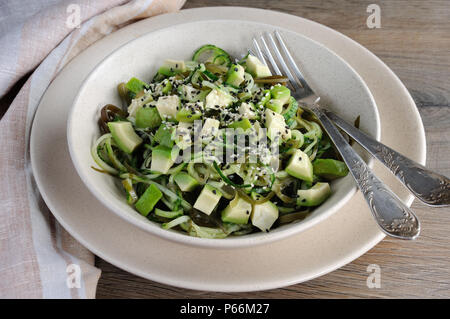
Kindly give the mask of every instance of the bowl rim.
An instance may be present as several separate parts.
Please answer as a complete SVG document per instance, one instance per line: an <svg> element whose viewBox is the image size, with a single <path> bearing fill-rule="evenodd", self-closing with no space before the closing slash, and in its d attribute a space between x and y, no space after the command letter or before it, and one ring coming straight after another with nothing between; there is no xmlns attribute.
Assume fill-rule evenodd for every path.
<svg viewBox="0 0 450 319"><path fill-rule="evenodd" d="M237 20L225 19L211 19L178 24L151 31L127 42L117 48L111 52L98 63L88 74L84 79L72 103L67 120L67 140L70 157L77 173L84 184L94 196L107 208L125 221L134 225L149 233L174 242L186 245L198 247L219 249L242 248L252 246L260 245L280 240L299 233L308 229L319 223L332 215L337 211L355 195L357 189L356 184L331 207L318 215L287 228L267 233L259 233L234 237L228 237L224 239L216 239L202 238L190 236L174 230L166 230L153 223L148 223L140 219L127 216L118 207L99 195L94 185L89 178L89 174L85 174L81 163L76 160L76 151L72 142L72 138L75 133L73 130L76 106L83 92L88 85L89 80L102 66L107 60L112 59L114 55L135 41L138 41L151 34L190 24L214 22L220 21L235 22ZM363 89L369 97L374 111L376 125L374 138L378 141L380 140L381 132L380 116L376 102L370 90L365 82L349 63L333 51L324 45L302 34L276 26L270 24L251 21L238 20L253 24L266 25L279 30L293 33L311 42L332 54L344 64L353 74L361 85ZM369 157L367 161L367 166L372 167L374 162L374 157Z"/></svg>

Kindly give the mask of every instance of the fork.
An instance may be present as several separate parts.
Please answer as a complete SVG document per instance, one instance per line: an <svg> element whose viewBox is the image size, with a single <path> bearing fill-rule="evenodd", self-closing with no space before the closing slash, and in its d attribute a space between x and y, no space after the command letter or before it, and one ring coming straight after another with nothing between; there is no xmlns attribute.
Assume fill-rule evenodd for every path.
<svg viewBox="0 0 450 319"><path fill-rule="evenodd" d="M267 65L265 57L269 60L270 65L275 73L279 75L286 75L292 88L291 93L301 106L314 114L320 122L341 155L366 201L373 216L384 233L392 237L402 239L414 239L420 234L420 223L417 217L383 182L376 177L372 171L344 138L319 104L320 98L310 87L305 80L299 68L295 62L279 32L275 30L274 34L277 40L269 33L259 36L260 46L257 38L253 38L253 46L259 59ZM281 50L286 57L284 59Z"/></svg>
<svg viewBox="0 0 450 319"><path fill-rule="evenodd" d="M340 128L344 131L389 169L399 180L402 184L406 186L414 196L429 206L441 207L450 206L450 179L445 176L436 173L428 169L422 165L402 155L394 150L370 137L350 124L334 113L328 110L324 110L325 114ZM277 30L275 34L289 62L298 77L299 82L303 91L298 93L305 101L308 105L314 102L317 97L307 84L298 67L295 63L282 38ZM258 44L254 38L254 42L258 55L262 55ZM288 73L289 80L296 82L291 73ZM264 49L268 50L267 44L262 37ZM276 64L274 60L269 56L270 61L272 65ZM275 71L280 74L278 67L276 67ZM299 91L297 87L295 91ZM273 38L270 41L272 44Z"/></svg>

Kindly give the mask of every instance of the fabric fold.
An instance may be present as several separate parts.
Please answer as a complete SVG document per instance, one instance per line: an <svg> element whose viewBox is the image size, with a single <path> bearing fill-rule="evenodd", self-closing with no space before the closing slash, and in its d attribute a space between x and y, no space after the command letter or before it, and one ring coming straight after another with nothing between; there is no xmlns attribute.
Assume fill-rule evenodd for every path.
<svg viewBox="0 0 450 319"><path fill-rule="evenodd" d="M24 75L35 69L18 94L0 122L0 174L4 180L0 184L0 298L94 298L100 270L94 267L94 256L66 232L55 219L44 203L35 184L29 158L29 140L32 120L40 100L48 86L61 69L84 49L115 30L140 19L180 10L185 0L105 0L91 1L87 0L69 1L58 0L20 1L7 0L0 3L0 43L3 49L0 55L0 93L1 97ZM28 12L24 15L18 15L19 11Z"/></svg>

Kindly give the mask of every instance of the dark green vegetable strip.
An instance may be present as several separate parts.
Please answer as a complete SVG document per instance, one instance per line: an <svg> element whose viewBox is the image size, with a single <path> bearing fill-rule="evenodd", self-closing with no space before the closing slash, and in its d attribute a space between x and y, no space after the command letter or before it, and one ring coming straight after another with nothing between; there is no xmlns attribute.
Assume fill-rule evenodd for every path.
<svg viewBox="0 0 450 319"><path fill-rule="evenodd" d="M138 200L138 198L134 189L132 183L131 179L128 178L121 181L125 190L127 194L127 203L132 205L133 204Z"/></svg>
<svg viewBox="0 0 450 319"><path fill-rule="evenodd" d="M207 76L210 79L214 81L218 80L218 77L214 74L211 72L207 70L206 70L202 72L204 73L203 74Z"/></svg>
<svg viewBox="0 0 450 319"><path fill-rule="evenodd" d="M291 127L295 126L296 122L296 119L295 119L297 112L299 106L297 101L292 97L290 97L288 106L284 112L281 114L284 116L286 123L289 127Z"/></svg>
<svg viewBox="0 0 450 319"><path fill-rule="evenodd" d="M281 224L290 223L296 220L300 219L304 219L309 213L309 211L301 211L299 212L291 213L283 215L279 217L279 223Z"/></svg>
<svg viewBox="0 0 450 319"><path fill-rule="evenodd" d="M156 208L155 211L155 215L158 216L166 218L170 218L170 219L178 217L183 215L183 210L181 209L174 211L166 211Z"/></svg>
<svg viewBox="0 0 450 319"><path fill-rule="evenodd" d="M228 71L228 67L221 65L216 64L207 62L206 64L205 62L205 68L210 72L220 74L226 74Z"/></svg>
<svg viewBox="0 0 450 319"><path fill-rule="evenodd" d="M255 195L252 191L252 197L247 196L247 197L243 199L250 199L250 203L255 205L259 205L264 203L268 201L274 196L275 196L275 192L272 191L264 197L261 196L263 195L257 194ZM242 193L240 192L239 193L242 197Z"/></svg>
<svg viewBox="0 0 450 319"><path fill-rule="evenodd" d="M276 75L274 75L272 76L260 78L255 78L255 83L268 84L288 83L288 78L284 76Z"/></svg>
<svg viewBox="0 0 450 319"><path fill-rule="evenodd" d="M107 124L109 122L113 121L117 119L125 118L127 115L124 111L116 106L111 104L107 104L101 109L100 114L99 125L101 130L105 133L110 132L109 128Z"/></svg>
<svg viewBox="0 0 450 319"><path fill-rule="evenodd" d="M230 185L238 188L242 188L251 187L251 185L249 184L240 185L236 184L233 182L225 175L223 173L219 167L217 163L214 160L213 165L215 169L219 175L223 180L226 183Z"/></svg>

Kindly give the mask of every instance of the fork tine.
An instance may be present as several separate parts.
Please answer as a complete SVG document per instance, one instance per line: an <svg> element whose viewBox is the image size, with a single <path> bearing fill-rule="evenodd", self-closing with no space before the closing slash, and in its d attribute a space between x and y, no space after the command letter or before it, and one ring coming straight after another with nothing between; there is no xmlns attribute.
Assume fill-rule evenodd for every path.
<svg viewBox="0 0 450 319"><path fill-rule="evenodd" d="M260 39L263 45L263 49L265 50L265 54L268 58L273 68L273 69L277 75L282 75L282 74L271 53L263 36L261 36Z"/></svg>
<svg viewBox="0 0 450 319"><path fill-rule="evenodd" d="M253 40L253 44L255 48L256 52L256 54L262 63L263 62L267 67L267 64L264 58L263 54L257 41L254 37Z"/></svg>
<svg viewBox="0 0 450 319"><path fill-rule="evenodd" d="M281 48L283 52L287 58L289 64L298 78L302 87L308 87L305 80L303 75L300 70L297 64L290 53L280 33L277 30L274 32L275 36L280 44Z"/></svg>
<svg viewBox="0 0 450 319"><path fill-rule="evenodd" d="M271 34L268 34L269 39L276 56L277 56L278 61L279 61L284 72L286 74L295 90L301 90L301 87L298 83L298 82L294 77L285 62L284 59L279 50L278 47Z"/></svg>

